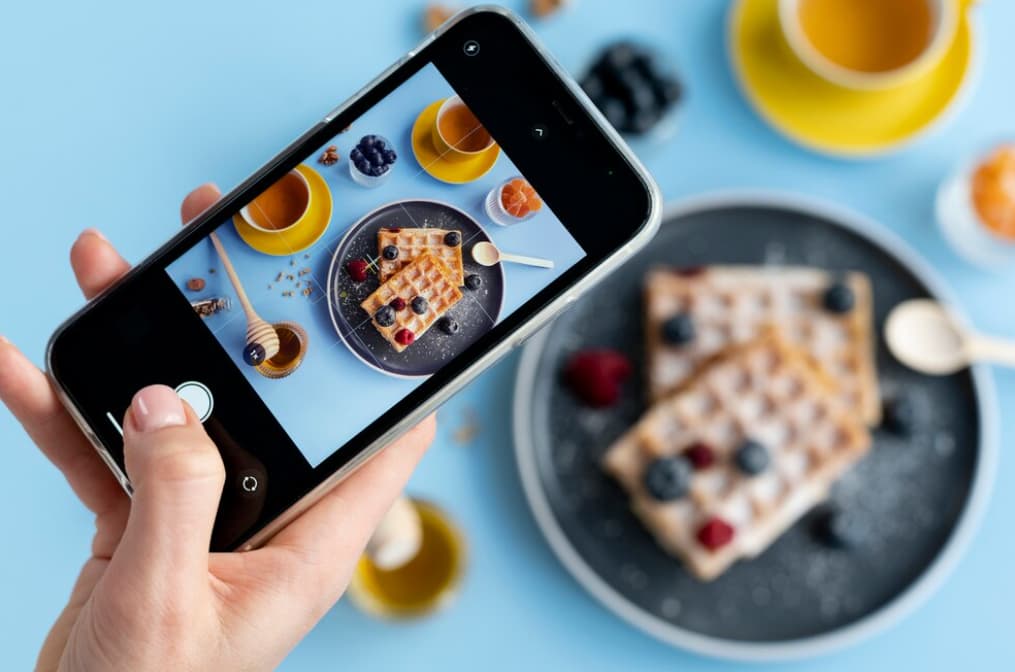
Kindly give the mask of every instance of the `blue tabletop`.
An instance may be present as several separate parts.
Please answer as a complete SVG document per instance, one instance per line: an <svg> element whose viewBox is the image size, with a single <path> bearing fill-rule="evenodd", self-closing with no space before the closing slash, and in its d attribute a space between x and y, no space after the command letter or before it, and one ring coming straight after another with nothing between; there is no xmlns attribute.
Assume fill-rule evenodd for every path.
<svg viewBox="0 0 1015 672"><path fill-rule="evenodd" d="M137 3L21 3L7 8L0 30L0 62L4 63L0 172L5 238L0 253L2 331L40 362L48 333L81 302L64 259L78 230L100 226L131 260L138 260L176 230L179 200L193 185L209 179L230 187L416 42L422 1L406 0L366 3L178 2L155 7ZM949 127L902 153L871 161L847 162L820 157L790 145L756 118L737 91L724 53L725 1L583 0L537 28L565 66L579 71L604 40L629 35L655 44L680 67L689 90L674 140L642 154L670 200L719 189L762 188L806 194L850 206L899 234L944 275L978 328L1015 337L1014 277L987 275L959 260L935 231L932 201L937 184L963 155L1001 137L1015 137L1013 69L1015 65L1015 2L988 2L977 8L981 59L978 85ZM415 623L392 624L371 620L344 601L334 609L282 665L285 670L423 668L713 670L738 669L734 664L706 660L670 648L630 628L593 601L557 563L531 519L516 476L509 430L510 398L517 359L510 357L444 406L437 442L413 479L411 491L435 500L452 512L470 539L470 568L458 602L441 615ZM787 669L1006 669L1015 656L1009 604L1015 600L1015 540L1009 514L1015 509L1015 473L1003 458L992 502L969 552L944 587L917 612L881 636L812 664L788 665ZM0 415L6 467L0 474L0 502L8 513L0 564L0 663L4 669L27 669L67 596L90 542L92 520L7 413ZM1012 445L1015 375L995 372L1003 415L1002 448ZM480 433L468 444L456 441L462 426L475 423Z"/></svg>

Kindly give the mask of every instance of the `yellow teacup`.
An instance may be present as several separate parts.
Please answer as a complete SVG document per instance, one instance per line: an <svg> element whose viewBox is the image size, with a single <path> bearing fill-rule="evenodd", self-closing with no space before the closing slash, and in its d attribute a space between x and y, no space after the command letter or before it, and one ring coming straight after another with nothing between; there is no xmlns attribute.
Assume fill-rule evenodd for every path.
<svg viewBox="0 0 1015 672"><path fill-rule="evenodd" d="M473 159L485 153L495 144L491 135L457 94L445 100L438 110L431 132L432 140L434 147L442 159L455 162Z"/></svg>
<svg viewBox="0 0 1015 672"><path fill-rule="evenodd" d="M808 69L829 82L851 89L870 90L900 86L913 80L940 62L953 40L957 29L960 8L969 0L779 0L779 23L790 49Z"/></svg>
<svg viewBox="0 0 1015 672"><path fill-rule="evenodd" d="M311 198L311 191L309 182L299 171L294 169L280 178L256 197L240 211L241 216L253 228L268 233L277 233L295 228L305 220L310 210Z"/></svg>

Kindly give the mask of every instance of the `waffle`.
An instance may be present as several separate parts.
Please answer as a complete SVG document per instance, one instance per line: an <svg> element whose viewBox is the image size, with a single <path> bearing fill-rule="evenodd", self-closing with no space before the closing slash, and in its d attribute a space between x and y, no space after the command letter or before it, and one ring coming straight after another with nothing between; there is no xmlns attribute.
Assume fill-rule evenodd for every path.
<svg viewBox="0 0 1015 672"><path fill-rule="evenodd" d="M717 266L690 272L656 269L647 274L645 286L648 391L651 399L658 400L678 388L706 363L730 347L754 339L768 325L777 324L790 342L801 347L818 361L835 380L838 394L845 407L858 409L863 419L872 426L880 422L881 408L873 354L872 301L870 283L861 273L849 273L840 278L854 293L855 305L847 314L836 314L825 309L822 302L825 291L833 281L833 276L821 269ZM662 337L663 324L671 317L684 311L692 317L696 334L693 340L685 345L670 346Z"/></svg>
<svg viewBox="0 0 1015 672"><path fill-rule="evenodd" d="M407 329L414 334L414 340L420 337L443 315L463 297L462 293L452 280L452 274L444 262L431 252L425 252L392 276L359 305L372 317L371 322L398 353L404 351L409 344L399 343L395 337L400 330ZM398 296L407 304L402 310L395 312L394 324L386 327L379 324L374 316L380 308L391 303ZM414 297L424 297L428 303L427 311L421 315L415 313L410 305Z"/></svg>
<svg viewBox="0 0 1015 672"><path fill-rule="evenodd" d="M413 228L389 229L383 228L378 233L378 262L379 276L382 283L426 251L432 252L443 261L451 272L451 278L457 288L464 284L464 274L462 252L462 245L450 246L444 243L444 238L451 230L431 228ZM391 244L398 248L399 254L396 260L386 260L383 256L383 249Z"/></svg>
<svg viewBox="0 0 1015 672"><path fill-rule="evenodd" d="M871 440L865 426L837 403L830 379L804 354L769 331L755 341L732 349L728 354L714 361L677 393L652 406L633 427L612 444L602 460L603 468L618 480L630 495L633 510L668 553L679 557L693 574L704 581L714 579L738 559L756 556L809 509L826 497L831 484L867 452ZM654 498L645 487L646 469L656 458L677 455L699 442L707 445L715 462L692 473L688 494L666 502ZM734 451L748 437L765 445L771 463L757 475L748 475L735 464ZM730 542L711 551L699 538L704 525L716 517L734 528Z"/></svg>

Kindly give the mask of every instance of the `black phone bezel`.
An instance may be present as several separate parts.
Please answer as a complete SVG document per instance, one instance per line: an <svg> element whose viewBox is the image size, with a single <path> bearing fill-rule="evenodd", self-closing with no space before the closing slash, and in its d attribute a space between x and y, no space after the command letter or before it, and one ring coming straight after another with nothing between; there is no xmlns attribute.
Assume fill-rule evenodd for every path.
<svg viewBox="0 0 1015 672"><path fill-rule="evenodd" d="M513 19L498 11L472 11L394 67L388 74L322 120L129 273L112 288L86 306L54 334L48 353L50 373L94 434L122 468L122 441L105 426L93 396L123 400L127 394L113 378L99 384L111 388L96 391L96 369L78 360L78 353L96 351L95 332L102 320L131 309L132 303L141 300L141 289L165 282L165 267L202 240L260 192L319 149L423 67L432 62L475 113L587 253L586 257L500 323L469 349L398 402L315 468L310 466L266 406L259 408L271 416L255 423L259 434L282 432L274 439L271 460L258 453L272 468L272 493L257 523L227 548L235 548L351 461L478 360L488 350L501 344L532 316L565 293L574 284L633 239L650 222L654 206L652 184L623 153L555 67ZM232 366L227 354L214 342L198 337L193 345ZM182 295L171 310L180 310L180 320L197 320ZM462 46L472 39L483 45L477 56L466 55ZM232 392L257 396L244 380ZM545 129L539 138L532 131L536 123ZM150 376L130 379L158 381L154 369Z"/></svg>

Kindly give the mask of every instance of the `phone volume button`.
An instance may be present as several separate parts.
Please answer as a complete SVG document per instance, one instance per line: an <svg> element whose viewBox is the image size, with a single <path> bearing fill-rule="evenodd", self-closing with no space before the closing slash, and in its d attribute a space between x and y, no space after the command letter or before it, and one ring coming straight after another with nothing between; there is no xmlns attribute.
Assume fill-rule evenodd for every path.
<svg viewBox="0 0 1015 672"><path fill-rule="evenodd" d="M339 105L324 116L322 120L321 125L327 125L337 117L340 113L343 105Z"/></svg>

